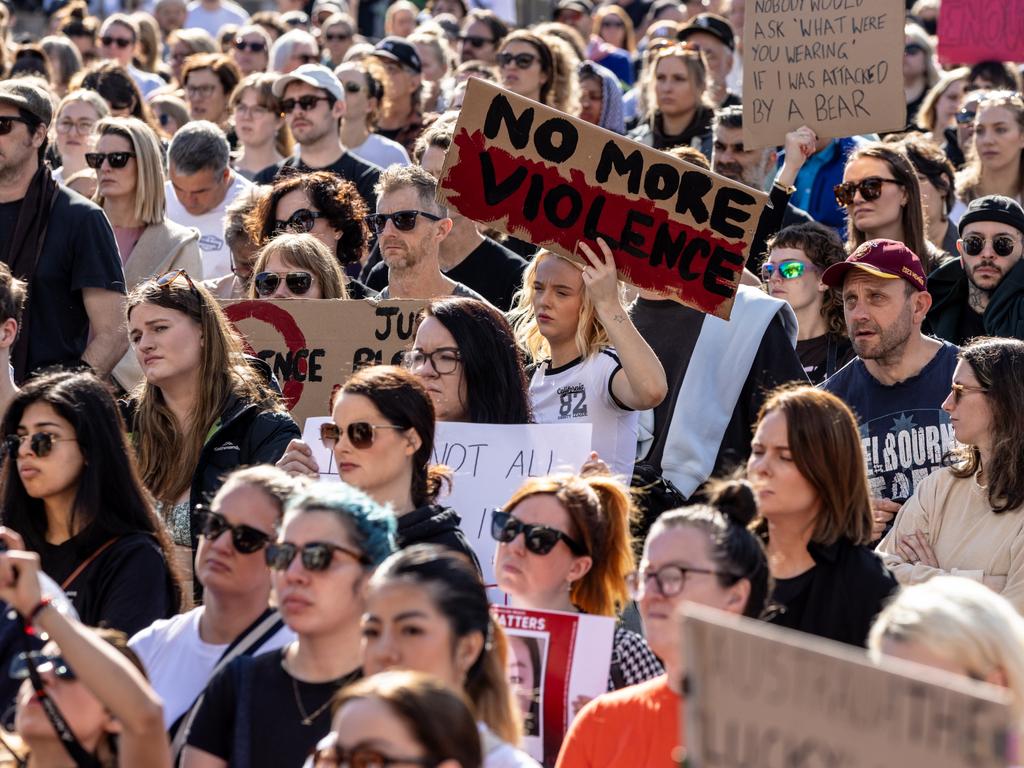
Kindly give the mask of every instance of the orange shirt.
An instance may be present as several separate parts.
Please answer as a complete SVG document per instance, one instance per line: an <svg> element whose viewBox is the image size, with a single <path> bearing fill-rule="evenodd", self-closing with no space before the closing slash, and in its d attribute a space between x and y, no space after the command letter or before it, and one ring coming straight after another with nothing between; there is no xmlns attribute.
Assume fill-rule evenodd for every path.
<svg viewBox="0 0 1024 768"><path fill-rule="evenodd" d="M645 682L599 696L585 706L571 724L560 751L556 768L589 768L629 766L639 768L679 768L673 754L682 744L682 698L670 690L666 674Z"/></svg>

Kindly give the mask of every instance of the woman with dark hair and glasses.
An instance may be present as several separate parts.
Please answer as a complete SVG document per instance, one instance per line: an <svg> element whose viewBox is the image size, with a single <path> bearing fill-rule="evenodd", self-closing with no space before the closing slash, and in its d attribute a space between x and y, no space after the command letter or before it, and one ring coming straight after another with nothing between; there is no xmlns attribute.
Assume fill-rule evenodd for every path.
<svg viewBox="0 0 1024 768"><path fill-rule="evenodd" d="M1024 610L1024 483L1021 472L1021 457L1024 450L1024 341L1006 338L980 338L961 348L949 395L942 405L951 418L956 444L948 466L923 479L898 514L891 530L877 548L901 585L914 584L942 574L959 575L984 584L1005 597L1020 611Z"/></svg>
<svg viewBox="0 0 1024 768"><path fill-rule="evenodd" d="M384 93L383 85L362 63L350 62L338 65L335 72L345 92L346 112L342 119L341 134L342 144L354 155L366 162L385 168L393 164L409 165L409 155L401 144L380 134L375 131Z"/></svg>
<svg viewBox="0 0 1024 768"><path fill-rule="evenodd" d="M403 358L404 366L420 378L430 395L438 421L457 421L487 424L523 424L532 422L533 418L523 360L510 325L503 315L490 305L474 299L452 297L432 300L419 315L412 349Z"/></svg>
<svg viewBox="0 0 1024 768"><path fill-rule="evenodd" d="M355 185L329 172L317 171L303 174L286 174L275 180L269 193L261 199L247 219L247 227L254 242L262 246L275 236L284 232L312 234L334 253L341 268L347 272L349 267L357 274L361 262L366 258L370 234L365 221L368 210ZM346 288L349 298L358 299L376 297L376 293L346 273Z"/></svg>
<svg viewBox="0 0 1024 768"><path fill-rule="evenodd" d="M4 416L2 428L8 460L4 462L0 478L1 524L21 535L26 548L39 554L43 570L73 596L73 603L82 621L90 625L103 625L131 633L178 612L182 591L172 574L170 542L140 479L115 402L101 381L86 373L53 373L32 380L21 389Z"/></svg>
<svg viewBox="0 0 1024 768"><path fill-rule="evenodd" d="M501 509L493 512L491 532L498 544L495 559L496 585L508 594L513 606L535 610L573 612L618 617L630 600L625 579L635 568L630 522L636 512L628 486L606 474L555 475L527 480ZM664 669L641 636L617 625L607 689L613 690L640 683L662 674Z"/></svg>
<svg viewBox="0 0 1024 768"><path fill-rule="evenodd" d="M188 738L183 768L225 768L229 765L268 768L298 766L330 729L332 702L340 689L364 675L360 664L361 618L365 608L363 590L372 572L394 549L394 515L364 494L345 484L318 483L293 497L288 503L278 540L265 548L266 563L271 567L274 594L285 622L298 638L280 651L235 659L211 681Z"/></svg>
<svg viewBox="0 0 1024 768"><path fill-rule="evenodd" d="M249 298L270 299L302 298L309 299L347 299L343 274L334 256L321 241L311 234L288 234L280 235L271 240L258 252L249 289Z"/></svg>
<svg viewBox="0 0 1024 768"><path fill-rule="evenodd" d="M672 768L678 765L679 732L680 711L685 700L682 685L684 675L678 612L684 601L705 605L735 614L757 619L764 614L771 589L771 578L763 546L747 527L757 513L750 487L733 482L713 487L709 503L666 512L654 522L645 542L639 570L628 577L628 585L639 606L647 641L664 664L667 673L642 684L602 695L585 706L570 726L559 755L557 768L590 768L641 765L651 768Z"/></svg>
<svg viewBox="0 0 1024 768"><path fill-rule="evenodd" d="M331 448L341 480L364 491L382 505L389 505L398 519L397 544L401 549L417 543L440 544L462 553L474 564L477 557L459 526L461 519L455 510L437 504L437 498L446 483L450 483L450 472L445 468L431 465L435 430L435 412L430 396L418 378L406 370L393 366L371 366L358 371L336 392L332 404L332 422L321 426L321 437L325 446ZM319 468L308 446L300 440L293 440L277 465L286 471L318 478Z"/></svg>
<svg viewBox="0 0 1024 768"><path fill-rule="evenodd" d="M275 392L268 387L269 368L243 354L241 342L214 297L181 270L141 284L128 296L126 313L130 343L145 376L126 404L132 438L136 447L142 478L172 533L180 567L190 576L199 530L195 507L208 500L220 487L227 472L240 466L276 462L290 440L301 433Z"/></svg>
<svg viewBox="0 0 1024 768"><path fill-rule="evenodd" d="M571 47L556 38L524 30L518 30L504 37L494 61L499 68L502 86L517 94L567 113L576 114L579 108L578 81L576 73L576 62L571 51Z"/></svg>

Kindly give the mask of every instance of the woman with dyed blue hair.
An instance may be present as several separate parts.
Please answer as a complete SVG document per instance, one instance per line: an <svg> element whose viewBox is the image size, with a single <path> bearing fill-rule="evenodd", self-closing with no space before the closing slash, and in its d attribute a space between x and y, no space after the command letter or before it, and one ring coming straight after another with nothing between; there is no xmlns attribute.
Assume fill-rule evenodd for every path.
<svg viewBox="0 0 1024 768"><path fill-rule="evenodd" d="M254 768L301 765L315 744L330 731L331 703L337 690L364 675L360 663L360 619L364 611L363 586L377 565L394 551L395 517L365 494L343 483L315 483L292 497L286 505L282 527L276 542L266 547L266 562L272 570L274 594L283 620L295 632L298 639L281 650L253 657L239 656L211 681L187 741L183 762L184 768L225 768L229 765L245 765Z"/></svg>

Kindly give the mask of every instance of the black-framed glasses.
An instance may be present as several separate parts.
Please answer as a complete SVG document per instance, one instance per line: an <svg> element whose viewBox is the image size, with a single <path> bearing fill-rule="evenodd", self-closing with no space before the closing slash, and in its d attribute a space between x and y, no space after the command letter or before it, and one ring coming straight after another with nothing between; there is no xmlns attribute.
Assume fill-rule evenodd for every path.
<svg viewBox="0 0 1024 768"><path fill-rule="evenodd" d="M358 450L363 450L371 448L376 438L376 429L391 429L404 431L410 428L405 426L388 424L372 424L368 422L359 421L348 424L344 429L346 435L351 445ZM342 429L333 422L325 422L320 425L320 436L322 444L329 450L333 450L334 445L340 440Z"/></svg>
<svg viewBox="0 0 1024 768"><path fill-rule="evenodd" d="M213 84L203 84L199 85L186 85L185 90L186 94L189 99L198 98L209 98L215 93L217 86Z"/></svg>
<svg viewBox="0 0 1024 768"><path fill-rule="evenodd" d="M275 220L274 225L274 233L280 233L285 232L306 233L310 232L315 225L316 220L325 215L321 212L303 208L295 211L287 220Z"/></svg>
<svg viewBox="0 0 1024 768"><path fill-rule="evenodd" d="M296 555L300 555L302 565L307 571L318 572L326 571L333 561L335 552L339 552L351 557L361 564L366 564L368 560L364 554L354 549L328 542L311 542L301 546L288 542L270 543L265 550L265 561L270 569L280 571L286 570L295 559Z"/></svg>
<svg viewBox="0 0 1024 768"><path fill-rule="evenodd" d="M281 101L281 109L283 114L290 114L295 110L296 106L301 107L302 111L312 111L320 101L326 101L330 102L331 98L327 96L318 96L309 94L296 98L288 98Z"/></svg>
<svg viewBox="0 0 1024 768"><path fill-rule="evenodd" d="M85 159L88 166L93 169L100 170L105 160L112 169L123 169L127 164L130 158L137 157L134 152L127 151L106 153L94 152L85 153Z"/></svg>
<svg viewBox="0 0 1024 768"><path fill-rule="evenodd" d="M437 761L431 758L391 757L374 748L361 746L348 750L336 743L316 750L313 754L313 764L314 768L367 768L385 768L402 765L420 766L431 768L438 765Z"/></svg>
<svg viewBox="0 0 1024 768"><path fill-rule="evenodd" d="M67 441L77 441L77 437L59 437L49 432L38 432L30 435L21 435L13 434L5 437L4 442L8 455L13 459L17 458L21 446L24 441L28 439L31 452L38 458L44 458L52 452L55 443Z"/></svg>
<svg viewBox="0 0 1024 768"><path fill-rule="evenodd" d="M156 286L168 289L178 278L183 278L186 282L190 291L198 298L201 298L197 287L185 269L177 269L165 273L156 279Z"/></svg>
<svg viewBox="0 0 1024 768"><path fill-rule="evenodd" d="M513 542L521 532L524 536L524 544L529 552L539 555L545 555L551 552L561 539L576 556L584 556L588 554L585 546L565 533L553 527L525 523L504 510L494 510L492 514L491 535L498 542L506 544Z"/></svg>
<svg viewBox="0 0 1024 768"><path fill-rule="evenodd" d="M305 53L307 54L296 54L292 57L299 60L304 64L318 63L322 60L319 54Z"/></svg>
<svg viewBox="0 0 1024 768"><path fill-rule="evenodd" d="M8 672L9 678L13 680L24 680L30 677L29 667L30 663L41 673L52 672L58 679L66 681L73 681L77 679L75 673L63 658L58 654L48 654L40 651L18 653L12 660Z"/></svg>
<svg viewBox="0 0 1024 768"><path fill-rule="evenodd" d="M626 582L631 596L634 600L642 598L649 582L654 581L661 596L671 598L681 593L685 586L686 578L688 573L708 574L720 574L716 570L670 564L666 565L655 571L639 572L634 572L627 575Z"/></svg>
<svg viewBox="0 0 1024 768"><path fill-rule="evenodd" d="M428 362L436 373L440 375L449 375L456 371L461 361L461 353L456 347L441 347L431 352L426 352L421 349L415 348L404 353L402 359L403 367L413 371L420 369Z"/></svg>
<svg viewBox="0 0 1024 768"><path fill-rule="evenodd" d="M496 60L499 67L504 68L514 63L516 68L522 70L528 69L540 58L536 54L525 52L514 54L506 52L497 53Z"/></svg>
<svg viewBox="0 0 1024 768"><path fill-rule="evenodd" d="M972 123L975 119L976 115L976 111L968 108L961 108L955 115L955 122L962 125Z"/></svg>
<svg viewBox="0 0 1024 768"><path fill-rule="evenodd" d="M352 38L354 36L349 33L326 33L324 36L328 42L344 42Z"/></svg>
<svg viewBox="0 0 1024 768"><path fill-rule="evenodd" d="M14 123L20 123L25 125L30 128L32 127L32 123L28 120L20 116L9 115L11 116L0 116L0 135L8 135L13 129Z"/></svg>
<svg viewBox="0 0 1024 768"><path fill-rule="evenodd" d="M266 49L266 44L262 41L246 41L243 39L236 39L233 44L235 49L241 51L245 51L247 50L253 53L263 53Z"/></svg>
<svg viewBox="0 0 1024 768"><path fill-rule="evenodd" d="M879 177L868 177L858 182L845 182L834 186L834 194L838 205L845 207L850 205L854 202L855 194L859 191L864 201L873 201L881 196L883 186L886 182L903 187L903 182L894 179Z"/></svg>
<svg viewBox="0 0 1024 768"><path fill-rule="evenodd" d="M457 37L457 41L474 48L480 48L486 45L492 45L496 42L494 38L489 38L473 35L461 35Z"/></svg>
<svg viewBox="0 0 1024 768"><path fill-rule="evenodd" d="M110 36L109 35L99 38L102 45L107 47L114 46L124 49L133 45L134 41L129 39Z"/></svg>
<svg viewBox="0 0 1024 768"><path fill-rule="evenodd" d="M805 274L807 266L804 262L793 260L788 260L778 264L766 263L762 265L760 271L761 277L764 282L769 282L777 272L781 278L785 280L797 279Z"/></svg>
<svg viewBox="0 0 1024 768"><path fill-rule="evenodd" d="M950 384L954 404L959 405L962 398L967 392L974 392L987 393L989 388L956 383Z"/></svg>
<svg viewBox="0 0 1024 768"><path fill-rule="evenodd" d="M961 238L964 253L972 257L980 255L983 251L987 242L991 242L993 251L997 256L1006 257L1011 255L1016 247L1017 243L1016 239L1006 234L997 235L990 240L980 235L972 234Z"/></svg>
<svg viewBox="0 0 1024 768"><path fill-rule="evenodd" d="M259 296L266 297L271 296L277 290L283 279L285 284L290 292L295 295L303 295L309 292L312 286L313 280L312 273L305 271L296 271L284 273L279 273L264 271L255 275L253 284L256 292Z"/></svg>
<svg viewBox="0 0 1024 768"><path fill-rule="evenodd" d="M396 229L400 231L411 231L416 227L417 217L422 216L433 221L440 221L442 217L428 212L416 210L402 210L390 214L378 213L368 215L366 221L371 230L378 235L383 233L388 221L392 221Z"/></svg>
<svg viewBox="0 0 1024 768"><path fill-rule="evenodd" d="M271 541L272 535L244 524L232 524L221 514L203 505L197 505L196 510L200 533L210 542L214 541L226 531L230 531L232 544L240 554L253 554L267 545Z"/></svg>

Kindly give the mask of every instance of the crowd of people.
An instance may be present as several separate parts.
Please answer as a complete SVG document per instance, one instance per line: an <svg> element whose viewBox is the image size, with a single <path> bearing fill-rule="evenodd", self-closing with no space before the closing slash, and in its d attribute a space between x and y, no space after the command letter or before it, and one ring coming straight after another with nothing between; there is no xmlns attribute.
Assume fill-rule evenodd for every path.
<svg viewBox="0 0 1024 768"><path fill-rule="evenodd" d="M0 8L0 579L0 670L0 766L307 767L418 765L448 768L680 766L687 750L679 719L687 698L679 614L685 601L862 649L866 660L905 659L1008 689L1018 737L1024 734L1024 102L1020 62L939 62L936 0L907 2L903 58L906 128L890 134L824 136L795 125L778 148L749 149L743 142L745 0L276 0L67 0ZM476 77L766 194L727 321L619 280L612 243L582 241L573 260L487 226L442 203L437 191L469 80ZM420 301L401 362L326 373L336 381L316 446L305 441L272 367L252 355L221 304L226 300ZM434 458L439 422L479 425L590 425L586 463L528 479L507 498L495 498L480 531L494 539L493 562L484 562L448 493L458 479ZM511 610L593 616L614 625L610 658L585 660L600 672L601 693L573 702L561 748L539 755L527 742L544 716L528 644L501 625L496 595ZM320 479L328 454L341 482Z"/></svg>

